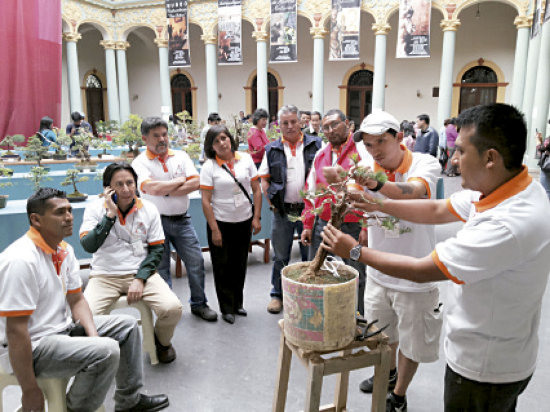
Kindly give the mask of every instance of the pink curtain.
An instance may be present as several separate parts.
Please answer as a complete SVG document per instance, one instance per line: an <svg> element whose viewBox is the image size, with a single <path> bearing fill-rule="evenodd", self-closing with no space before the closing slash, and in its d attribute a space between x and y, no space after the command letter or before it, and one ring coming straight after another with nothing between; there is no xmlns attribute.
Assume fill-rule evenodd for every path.
<svg viewBox="0 0 550 412"><path fill-rule="evenodd" d="M60 126L61 110L62 33L61 0L0 0L0 141L5 135L23 134L27 137L36 132L41 118L46 115L52 118L55 126Z"/></svg>

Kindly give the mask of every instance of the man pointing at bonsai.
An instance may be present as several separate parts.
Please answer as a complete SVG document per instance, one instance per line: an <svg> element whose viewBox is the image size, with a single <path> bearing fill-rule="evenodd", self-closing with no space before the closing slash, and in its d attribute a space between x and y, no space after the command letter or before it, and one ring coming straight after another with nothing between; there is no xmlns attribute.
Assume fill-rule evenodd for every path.
<svg viewBox="0 0 550 412"><path fill-rule="evenodd" d="M522 162L526 147L527 132L523 116L513 107L502 103L471 108L462 112L458 119L460 130L453 159L461 167L463 191L454 194L448 200L385 200L382 204L374 202L368 193L359 193L355 206L369 212L380 211L413 222L428 224L447 223L461 220L467 222L456 236L438 244L431 254L417 258L379 251L360 246L355 239L328 225L323 233L323 248L342 257L357 256L360 261L392 277L419 283L450 280L445 346L447 362L444 397L445 411L514 411L518 397L526 387L535 369L542 298L546 287L550 263L550 206L543 188L528 175L527 168Z"/></svg>

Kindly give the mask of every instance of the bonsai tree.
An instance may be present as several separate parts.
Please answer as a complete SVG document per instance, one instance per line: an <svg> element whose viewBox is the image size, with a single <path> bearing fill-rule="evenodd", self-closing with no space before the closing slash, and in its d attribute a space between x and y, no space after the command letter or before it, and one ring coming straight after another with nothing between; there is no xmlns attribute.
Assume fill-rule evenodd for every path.
<svg viewBox="0 0 550 412"><path fill-rule="evenodd" d="M199 143L192 143L182 147L182 148L190 157L193 161L198 161L200 156L200 152L201 152Z"/></svg>
<svg viewBox="0 0 550 412"><path fill-rule="evenodd" d="M129 150L128 150L127 154L131 154L135 157L139 155L139 151L138 147L140 147L142 142L141 127L142 119L139 115L130 114L129 119L123 123L117 136L113 140L119 145L128 145Z"/></svg>
<svg viewBox="0 0 550 412"><path fill-rule="evenodd" d="M64 130L59 129L58 132L57 139L56 143L52 143L51 146L55 148L55 152L54 157L56 159L66 159L67 153L63 146L69 147L72 142L71 137L66 134Z"/></svg>
<svg viewBox="0 0 550 412"><path fill-rule="evenodd" d="M82 193L78 191L76 184L80 182L84 182L89 180L88 176L83 176L79 177L79 170L75 169L68 169L66 172L66 177L61 183L62 186L66 186L73 185L73 193L66 195L71 200L84 200L87 198L87 194Z"/></svg>
<svg viewBox="0 0 550 412"><path fill-rule="evenodd" d="M0 188L1 188L14 185L11 183L10 179L11 175L13 174L13 170L8 168L2 167L0 167L0 177L3 179L0 179ZM0 208L1 208L5 207L8 197L8 195L0 195Z"/></svg>
<svg viewBox="0 0 550 412"><path fill-rule="evenodd" d="M38 167L32 167L28 176L28 178L33 186L34 191L38 190L41 186L42 181L46 181L53 180L46 175L48 175L48 171L44 168L40 166L36 166Z"/></svg>
<svg viewBox="0 0 550 412"><path fill-rule="evenodd" d="M38 167L42 167L41 164L41 160L45 158L48 151L48 146L43 146L40 138L36 135L33 135L28 138L27 144L23 150L26 152L26 157L28 160L37 161Z"/></svg>
<svg viewBox="0 0 550 412"><path fill-rule="evenodd" d="M7 152L2 155L5 156L13 156L17 154L10 149L15 147L15 142L20 143L25 141L25 136L24 136L20 134L11 135L11 136L9 135L5 136L0 142L0 146L4 146L7 147L6 151Z"/></svg>
<svg viewBox="0 0 550 412"><path fill-rule="evenodd" d="M80 160L81 165L95 165L95 163L91 161L91 157L88 149L91 143L93 138L93 134L83 128L79 128L79 135L73 135L74 143L73 149L77 151L77 156Z"/></svg>

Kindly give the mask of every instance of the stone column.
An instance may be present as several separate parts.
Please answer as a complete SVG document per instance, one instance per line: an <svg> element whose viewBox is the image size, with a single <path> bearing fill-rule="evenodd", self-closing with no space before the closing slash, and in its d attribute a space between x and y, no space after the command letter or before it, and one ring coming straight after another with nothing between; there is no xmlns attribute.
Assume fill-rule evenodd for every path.
<svg viewBox="0 0 550 412"><path fill-rule="evenodd" d="M528 16L517 16L514 21L514 23L517 29L517 36L515 53L512 86L512 91L510 103L514 106L521 110L523 101L525 81L526 67L529 44L530 22Z"/></svg>
<svg viewBox="0 0 550 412"><path fill-rule="evenodd" d="M312 110L324 114L324 38L328 32L322 27L313 27L309 29L314 41L313 66L312 98Z"/></svg>
<svg viewBox="0 0 550 412"><path fill-rule="evenodd" d="M154 41L158 48L159 56L160 89L161 103L161 114L167 119L168 115L172 113L172 105L171 92L169 68L168 40L160 38L156 38Z"/></svg>
<svg viewBox="0 0 550 412"><path fill-rule="evenodd" d="M442 56L439 88L438 111L437 125L436 130L439 130L442 126L445 119L450 117L452 104L453 72L455 48L456 36L456 32L461 23L458 19L453 19L451 20L442 20L440 26L444 32L443 39Z"/></svg>
<svg viewBox="0 0 550 412"><path fill-rule="evenodd" d="M217 75L217 36L209 34L203 34L201 37L205 44L206 77L207 97L207 107L208 113L214 112L218 112L218 98Z"/></svg>
<svg viewBox="0 0 550 412"><path fill-rule="evenodd" d="M268 83L267 78L268 74L267 65L267 43L268 33L263 31L254 31L251 36L256 40L257 54L257 108L262 108L269 112Z"/></svg>
<svg viewBox="0 0 550 412"><path fill-rule="evenodd" d="M120 122L119 102L118 97L117 76L115 50L116 42L111 40L101 40L100 45L104 47L105 51L106 70L107 86L107 94L109 109L108 107L109 116L109 120L115 120Z"/></svg>
<svg viewBox="0 0 550 412"><path fill-rule="evenodd" d="M375 45L374 68L373 88L372 99L372 106L373 110L384 110L385 106L385 77L386 73L385 69L386 63L386 53L387 35L391 29L391 28L388 24L376 23L372 25L372 29L375 33Z"/></svg>
<svg viewBox="0 0 550 412"><path fill-rule="evenodd" d="M81 39L81 34L77 32L76 33L70 32L65 32L63 35L63 40L65 40L66 44L67 73L70 109L71 113L75 111L82 112L82 108L80 88L78 58L77 45L77 41Z"/></svg>
<svg viewBox="0 0 550 412"><path fill-rule="evenodd" d="M127 68L126 49L131 45L126 41L119 41L115 43L118 74L119 90L120 112L120 121L122 123L128 120L130 112L130 101L129 96L128 75Z"/></svg>

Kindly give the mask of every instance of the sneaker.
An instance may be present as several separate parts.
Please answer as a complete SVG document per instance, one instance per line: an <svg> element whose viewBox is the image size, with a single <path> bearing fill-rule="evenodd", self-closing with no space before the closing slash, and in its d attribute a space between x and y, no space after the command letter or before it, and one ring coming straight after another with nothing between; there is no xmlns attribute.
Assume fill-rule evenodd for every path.
<svg viewBox="0 0 550 412"><path fill-rule="evenodd" d="M361 382L359 387L362 392L367 393L372 393L374 384L374 376L371 377ZM397 380L397 370L392 376L391 372L390 374L388 386L388 391L392 391L395 388Z"/></svg>
<svg viewBox="0 0 550 412"><path fill-rule="evenodd" d="M386 412L406 412L407 410L407 403L406 396L403 397L403 401L401 402L397 400L393 392L390 392L387 397L386 400Z"/></svg>
<svg viewBox="0 0 550 412"><path fill-rule="evenodd" d="M277 314L281 312L283 307L282 305L282 301L281 300L276 298L272 298L270 302L267 307L267 310L268 312L273 314Z"/></svg>
<svg viewBox="0 0 550 412"><path fill-rule="evenodd" d="M217 317L218 317L217 313L206 305L202 305L204 306L197 307L193 307L191 308L191 312L195 315L207 321L212 322L217 321Z"/></svg>

